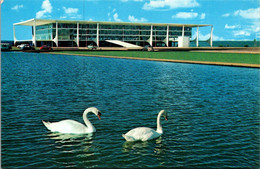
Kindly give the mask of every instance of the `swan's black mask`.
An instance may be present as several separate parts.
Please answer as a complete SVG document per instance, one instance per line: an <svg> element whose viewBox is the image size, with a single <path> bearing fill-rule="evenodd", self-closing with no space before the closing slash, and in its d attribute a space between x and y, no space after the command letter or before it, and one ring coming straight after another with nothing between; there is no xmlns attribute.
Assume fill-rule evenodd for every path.
<svg viewBox="0 0 260 169"><path fill-rule="evenodd" d="M101 117L101 113L99 112L98 112L98 115L97 115L100 121Z"/></svg>
<svg viewBox="0 0 260 169"><path fill-rule="evenodd" d="M168 121L168 116L165 116L165 120Z"/></svg>

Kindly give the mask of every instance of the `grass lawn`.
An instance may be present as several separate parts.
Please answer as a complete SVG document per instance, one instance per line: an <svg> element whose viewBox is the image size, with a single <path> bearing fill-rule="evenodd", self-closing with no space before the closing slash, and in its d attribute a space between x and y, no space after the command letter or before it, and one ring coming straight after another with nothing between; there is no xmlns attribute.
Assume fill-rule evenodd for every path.
<svg viewBox="0 0 260 169"><path fill-rule="evenodd" d="M233 63L237 63L256 64L260 64L260 54L237 53L224 53L202 52L185 52L181 51L177 52L176 51L170 52L155 52L133 51L58 51L54 53L61 54L71 54L78 55L76 54L85 55L90 55L88 56L95 55L111 56L132 57L141 58L162 59L178 60L199 61L218 62Z"/></svg>

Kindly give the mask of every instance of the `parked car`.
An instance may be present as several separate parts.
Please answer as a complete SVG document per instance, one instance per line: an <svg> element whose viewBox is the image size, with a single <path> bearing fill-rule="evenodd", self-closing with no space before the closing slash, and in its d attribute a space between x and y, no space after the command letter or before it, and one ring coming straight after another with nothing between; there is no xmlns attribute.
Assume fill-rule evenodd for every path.
<svg viewBox="0 0 260 169"><path fill-rule="evenodd" d="M8 51L13 48L12 47L9 43L1 43L1 50L4 51Z"/></svg>
<svg viewBox="0 0 260 169"><path fill-rule="evenodd" d="M16 46L21 49L23 47L28 44L21 44Z"/></svg>
<svg viewBox="0 0 260 169"><path fill-rule="evenodd" d="M26 44L22 46L21 49L22 50L34 50L34 47L33 47L28 44Z"/></svg>
<svg viewBox="0 0 260 169"><path fill-rule="evenodd" d="M42 45L39 49L40 50L53 50L50 46L46 45Z"/></svg>
<svg viewBox="0 0 260 169"><path fill-rule="evenodd" d="M144 51L154 51L153 47L151 45L147 45L141 50Z"/></svg>
<svg viewBox="0 0 260 169"><path fill-rule="evenodd" d="M91 44L87 46L89 48L87 49L96 50L97 48L97 46L95 46L92 44Z"/></svg>

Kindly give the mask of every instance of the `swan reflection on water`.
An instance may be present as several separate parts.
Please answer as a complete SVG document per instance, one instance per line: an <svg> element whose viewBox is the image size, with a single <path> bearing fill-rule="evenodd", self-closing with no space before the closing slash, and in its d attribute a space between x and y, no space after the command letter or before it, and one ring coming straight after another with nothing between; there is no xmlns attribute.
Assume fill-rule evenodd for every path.
<svg viewBox="0 0 260 169"><path fill-rule="evenodd" d="M55 140L55 143L70 143L82 141L87 142L85 141L89 142L91 141L92 143L93 137L93 133L85 134L67 134L55 132L51 132L53 133L48 133L47 136L52 139Z"/></svg>
<svg viewBox="0 0 260 169"><path fill-rule="evenodd" d="M127 141L121 146L123 147L122 152L129 152L133 150L142 151L149 147L154 147L154 152L158 154L160 154L160 152L163 152L159 149L162 147L162 137L160 137L158 138L153 140L147 141L141 141L131 142Z"/></svg>
<svg viewBox="0 0 260 169"><path fill-rule="evenodd" d="M94 156L95 154L94 152L98 151L100 149L96 144L95 146L93 137L94 135L93 133L85 134L66 134L57 132L54 132L46 134L47 137L54 141L51 146L59 152L59 156L58 154L57 157L62 158L70 154L71 157L80 158L84 159L91 156Z"/></svg>
<svg viewBox="0 0 260 169"><path fill-rule="evenodd" d="M159 138L154 141L156 141L156 145L154 149L154 153L159 154L161 154L165 152L165 148L163 143L162 140L163 140L162 137L159 137Z"/></svg>
<svg viewBox="0 0 260 169"><path fill-rule="evenodd" d="M76 148L71 150L72 151L76 150L80 150L86 152L88 152L90 148L91 149L93 141L93 133L85 134L66 134L55 132L54 133L50 133L46 135L50 138L50 139L55 140L55 147L58 149L62 149L72 147Z"/></svg>

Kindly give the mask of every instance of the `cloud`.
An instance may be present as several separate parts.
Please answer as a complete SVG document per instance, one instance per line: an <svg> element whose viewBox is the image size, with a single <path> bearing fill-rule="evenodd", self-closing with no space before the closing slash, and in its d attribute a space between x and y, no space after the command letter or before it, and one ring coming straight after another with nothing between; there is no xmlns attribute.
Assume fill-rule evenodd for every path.
<svg viewBox="0 0 260 169"><path fill-rule="evenodd" d="M243 30L238 30L240 31L236 31L232 32L234 33L234 36L249 36L252 34L250 32Z"/></svg>
<svg viewBox="0 0 260 169"><path fill-rule="evenodd" d="M122 20L118 19L118 13L117 15L115 7L112 11L107 13L108 19L109 21L113 21L112 20L111 16L113 16L114 20L119 20L119 22ZM111 8L109 5L109 10L111 10Z"/></svg>
<svg viewBox="0 0 260 169"><path fill-rule="evenodd" d="M260 7L258 8L252 8L245 10L237 10L232 13L226 13L221 16L223 17L228 17L232 15L233 16L241 16L242 18L249 19L260 19Z"/></svg>
<svg viewBox="0 0 260 169"><path fill-rule="evenodd" d="M183 19L193 19L199 17L199 14L195 12L181 12L177 13L177 14L172 16L172 18ZM200 15L200 19L205 19L206 15L207 14L203 13Z"/></svg>
<svg viewBox="0 0 260 169"><path fill-rule="evenodd" d="M203 19L201 20L205 19L206 15L205 13L202 13L200 17L200 19Z"/></svg>
<svg viewBox="0 0 260 169"><path fill-rule="evenodd" d="M260 26L258 22L259 21L254 21L256 22L253 22L249 25L231 25L225 24L225 29L229 30L233 30L230 33L235 37L248 37L252 35L252 36L255 35L257 36L257 32L258 34L260 31Z"/></svg>
<svg viewBox="0 0 260 169"><path fill-rule="evenodd" d="M118 13L115 13L113 16L114 20L117 22L121 22L121 19L118 18Z"/></svg>
<svg viewBox="0 0 260 169"><path fill-rule="evenodd" d="M23 6L23 5L16 5L10 9L13 10L19 11L18 10L24 7Z"/></svg>
<svg viewBox="0 0 260 169"><path fill-rule="evenodd" d="M78 8L69 8L63 7L64 10L66 14L74 14L78 13Z"/></svg>
<svg viewBox="0 0 260 169"><path fill-rule="evenodd" d="M245 10L238 10L234 12L234 15L237 16L241 16L242 18L249 19L260 19L260 7L258 8L252 8Z"/></svg>
<svg viewBox="0 0 260 169"><path fill-rule="evenodd" d="M248 29L249 30L253 32L258 32L259 34L260 30L260 24L258 20L255 21L251 23L253 24L249 26Z"/></svg>
<svg viewBox="0 0 260 169"><path fill-rule="evenodd" d="M259 22L260 16L260 7L258 8L252 8L244 10L238 9L240 10L237 10L232 13L228 13L221 15L224 17L235 16L235 17L237 16L242 18L245 19L247 24L239 25L231 25L225 24L225 29L236 29L238 30L233 30L232 32L233 36L237 37L238 36L248 36L246 37L256 34L260 31L260 26ZM239 31L238 29L239 28Z"/></svg>
<svg viewBox="0 0 260 169"><path fill-rule="evenodd" d="M142 2L144 0L134 0L132 1L138 2ZM131 0L129 0L120 0L123 2L127 2Z"/></svg>
<svg viewBox="0 0 260 169"><path fill-rule="evenodd" d="M230 13L226 13L222 15L222 17L226 17L230 16Z"/></svg>
<svg viewBox="0 0 260 169"><path fill-rule="evenodd" d="M249 36L254 35L258 36L257 35L260 31L260 25L258 21L255 21L250 24L252 25L244 25L240 26L240 24L238 28L243 27L242 29L236 30L233 31L233 35L236 36Z"/></svg>
<svg viewBox="0 0 260 169"><path fill-rule="evenodd" d="M47 13L51 13L52 11L52 6L49 0L44 0L41 7L42 10L37 12L36 14L36 18L41 18L46 16L43 16Z"/></svg>
<svg viewBox="0 0 260 169"><path fill-rule="evenodd" d="M78 13L79 9L77 8L70 8L62 7L63 11L64 9L65 15L61 16L60 18L62 19L69 18L73 19L77 19L83 17L79 14Z"/></svg>
<svg viewBox="0 0 260 169"><path fill-rule="evenodd" d="M150 2L148 3L146 2L143 7L144 10L163 9L168 9L185 8L198 7L199 5L199 3L195 0L150 0Z"/></svg>
<svg viewBox="0 0 260 169"><path fill-rule="evenodd" d="M134 16L129 15L128 18L130 22L145 22L148 20L144 18L143 17L139 19L134 17Z"/></svg>
<svg viewBox="0 0 260 169"><path fill-rule="evenodd" d="M259 22L260 16L260 7L256 8L249 8L251 9L242 10L240 9L230 13L226 13L221 16L224 17L228 17L232 16L235 17L239 17L243 18L240 20L244 19L246 24L240 25L231 25L225 24L225 29L230 29L233 31L231 31L231 32L234 37L247 37L256 35L257 37L257 34L260 30L260 26Z"/></svg>
<svg viewBox="0 0 260 169"><path fill-rule="evenodd" d="M240 28L242 26L238 25L231 25L225 24L225 29L231 29Z"/></svg>
<svg viewBox="0 0 260 169"><path fill-rule="evenodd" d="M186 19L190 19L195 18L198 16L198 13L190 12L181 12L177 13L177 14L172 16L172 18Z"/></svg>

